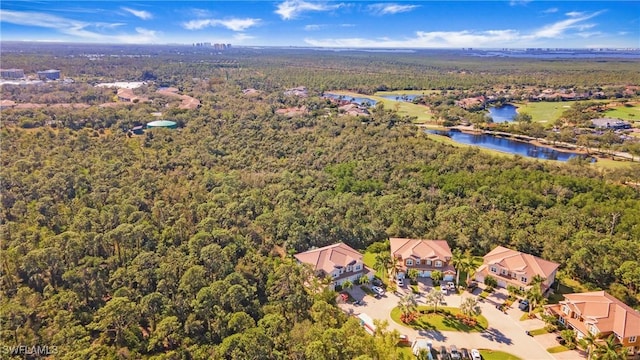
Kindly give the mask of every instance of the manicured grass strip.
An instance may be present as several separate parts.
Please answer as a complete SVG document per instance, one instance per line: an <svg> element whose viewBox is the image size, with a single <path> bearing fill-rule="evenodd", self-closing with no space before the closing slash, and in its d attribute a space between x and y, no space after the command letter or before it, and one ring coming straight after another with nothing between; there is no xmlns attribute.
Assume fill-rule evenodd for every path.
<svg viewBox="0 0 640 360"><path fill-rule="evenodd" d="M631 121L640 121L640 106L637 105L633 106L626 106L622 105L624 106L619 106L612 109L606 111L603 117L617 118L626 120Z"/></svg>
<svg viewBox="0 0 640 360"><path fill-rule="evenodd" d="M529 320L529 314L526 312L525 311L521 317L520 317L519 321L522 321Z"/></svg>
<svg viewBox="0 0 640 360"><path fill-rule="evenodd" d="M481 349L479 350L481 355L484 360L521 360L521 358L503 351L493 350Z"/></svg>
<svg viewBox="0 0 640 360"><path fill-rule="evenodd" d="M455 318L455 314L460 314L459 308L445 307L438 307L438 313L433 313L433 307L429 306L418 306L418 312L427 312L410 324L403 323L400 319L401 312L398 306L391 311L391 318L398 323L405 326L418 330L434 330L447 331L470 332L480 332L484 330L488 327L488 320L483 316L476 317L477 323L476 327L470 327Z"/></svg>
<svg viewBox="0 0 640 360"><path fill-rule="evenodd" d="M571 350L570 349L562 345L551 347L546 350L550 353L557 353L567 351Z"/></svg>
<svg viewBox="0 0 640 360"><path fill-rule="evenodd" d="M366 252L363 255L363 263L368 267L372 269L374 268L375 263L375 259L376 253ZM375 275L377 277L383 281L383 283L388 284L388 275L380 271L376 271Z"/></svg>
<svg viewBox="0 0 640 360"><path fill-rule="evenodd" d="M536 336L545 334L550 333L544 328L539 328L541 329L536 329L532 330L529 332L532 336Z"/></svg>

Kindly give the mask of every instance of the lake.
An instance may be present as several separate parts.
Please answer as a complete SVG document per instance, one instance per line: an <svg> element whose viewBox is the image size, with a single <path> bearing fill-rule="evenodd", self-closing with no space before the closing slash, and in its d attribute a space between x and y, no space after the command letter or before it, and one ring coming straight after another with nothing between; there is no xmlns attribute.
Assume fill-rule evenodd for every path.
<svg viewBox="0 0 640 360"><path fill-rule="evenodd" d="M324 97L330 98L338 100L344 100L361 105L367 105L372 106L376 104L377 102L376 100L364 97L357 97L346 95L341 95L329 93L324 93Z"/></svg>
<svg viewBox="0 0 640 360"><path fill-rule="evenodd" d="M498 123L509 122L513 121L513 119L517 114L517 107L510 104L506 104L499 107L489 107L488 111L494 123Z"/></svg>
<svg viewBox="0 0 640 360"><path fill-rule="evenodd" d="M414 99L423 95L410 94L412 95L402 94L400 95L383 95L379 97L383 97L382 98L394 101L407 102L413 102Z"/></svg>
<svg viewBox="0 0 640 360"><path fill-rule="evenodd" d="M458 130L441 131L433 130L427 130L428 133L446 136L459 143L477 146L503 152L529 157L549 160L566 161L573 157L582 156L582 154L558 151L550 148L537 146L532 144L499 137L489 134L475 134L465 133Z"/></svg>

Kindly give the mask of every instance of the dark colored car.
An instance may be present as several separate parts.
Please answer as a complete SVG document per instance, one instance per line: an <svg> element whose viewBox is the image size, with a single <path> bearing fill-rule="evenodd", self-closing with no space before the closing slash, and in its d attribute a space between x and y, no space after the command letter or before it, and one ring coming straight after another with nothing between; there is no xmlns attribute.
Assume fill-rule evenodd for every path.
<svg viewBox="0 0 640 360"><path fill-rule="evenodd" d="M461 358L465 360L471 359L469 352L466 348L461 348L460 350Z"/></svg>
<svg viewBox="0 0 640 360"><path fill-rule="evenodd" d="M518 307L519 307L519 309L526 312L529 311L529 302L526 300L522 300L524 301L521 301Z"/></svg>
<svg viewBox="0 0 640 360"><path fill-rule="evenodd" d="M443 360L447 360L449 359L449 355L448 354L445 346L441 346L440 349L440 359Z"/></svg>
<svg viewBox="0 0 640 360"><path fill-rule="evenodd" d="M467 284L467 290L470 292L474 291L478 286L478 283L476 281L472 281Z"/></svg>

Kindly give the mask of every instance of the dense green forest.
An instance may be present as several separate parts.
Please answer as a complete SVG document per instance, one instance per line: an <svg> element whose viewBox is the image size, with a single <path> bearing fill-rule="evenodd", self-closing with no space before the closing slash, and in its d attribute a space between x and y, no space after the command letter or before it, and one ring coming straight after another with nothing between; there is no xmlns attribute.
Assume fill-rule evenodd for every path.
<svg viewBox="0 0 640 360"><path fill-rule="evenodd" d="M451 63L442 57L428 67L418 59L390 61L388 55L377 57L331 55L294 57L273 54L238 58L242 66L230 67L202 63L200 55L160 64L154 57L106 59L69 76L105 77L91 72L101 64L123 72L121 80L135 80L151 68L158 82L169 83L204 103L198 110L166 110L165 117L180 122L177 130L154 129L139 136L129 136L121 129L146 120L158 104L144 104L116 109L59 110L72 120L93 119L78 126L23 128L4 122L1 129L1 252L0 342L4 344L47 344L58 347L56 358L79 359L153 358L158 359L395 359L395 334L382 331L373 338L335 306L335 294L308 286L308 269L298 266L287 254L341 241L359 250L392 236L446 239L450 246L482 255L497 245L504 245L561 263L561 272L591 288L603 288L635 307L640 279L640 191L619 183L622 178L637 182L640 177L639 167L621 172L600 172L579 161L567 163L537 161L511 156L491 156L472 148L458 148L431 141L420 129L380 105L367 120L338 114L333 104L317 96L299 98L282 96L284 88L304 84L317 94L325 88L375 88L382 83L395 86L437 87L459 77L446 72ZM520 69L518 60L505 68L502 58L497 63L473 64L473 68L484 67L483 75L463 77L451 86L481 86L489 78L518 83L562 81L554 72L563 73L570 64L536 63L532 74ZM594 77L614 84L631 75L626 63L606 69L603 64L585 61L574 68L592 69L593 73L565 77L585 84ZM306 105L310 113L292 119L275 114L275 108ZM362 69L374 66L381 70L370 76L345 76L352 66ZM260 97L244 98L239 90L251 86L265 91ZM29 55L5 55L19 66ZM44 56L52 67L65 62ZM424 66L429 76L409 70ZM44 110L31 110L33 116L48 116ZM108 62L136 64L125 69ZM464 58L457 67L472 61Z"/></svg>

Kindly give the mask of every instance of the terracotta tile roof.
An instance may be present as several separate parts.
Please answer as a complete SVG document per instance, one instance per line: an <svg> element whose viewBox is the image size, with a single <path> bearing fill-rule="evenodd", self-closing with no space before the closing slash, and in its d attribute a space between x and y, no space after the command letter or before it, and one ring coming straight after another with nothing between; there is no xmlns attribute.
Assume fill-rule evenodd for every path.
<svg viewBox="0 0 640 360"><path fill-rule="evenodd" d="M314 249L294 255L298 261L312 265L315 271L322 271L327 274L330 274L335 268L345 267L349 265L353 265L357 262L362 262L362 254L347 245L343 243L338 243L332 245L320 248Z"/></svg>
<svg viewBox="0 0 640 360"><path fill-rule="evenodd" d="M549 261L540 258L532 255L523 253L500 246L498 246L484 256L483 267L494 264L521 275L525 275L529 283L534 276L538 275L546 279L550 277L559 266L559 264Z"/></svg>
<svg viewBox="0 0 640 360"><path fill-rule="evenodd" d="M391 238L390 240L391 252L392 256L400 256L404 259L411 258L427 259L449 261L452 256L451 250L448 244L445 240L430 240L418 239L396 238Z"/></svg>
<svg viewBox="0 0 640 360"><path fill-rule="evenodd" d="M613 332L624 339L633 336L640 336L640 313L604 291L594 292L567 294L561 303L569 306L571 310L581 315L585 320L585 322L593 322L602 333Z"/></svg>

